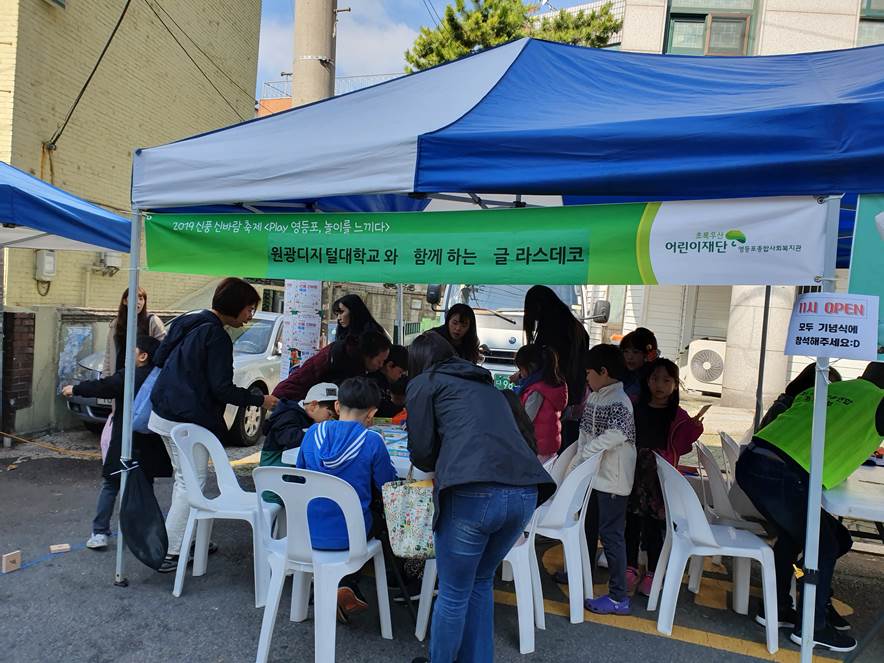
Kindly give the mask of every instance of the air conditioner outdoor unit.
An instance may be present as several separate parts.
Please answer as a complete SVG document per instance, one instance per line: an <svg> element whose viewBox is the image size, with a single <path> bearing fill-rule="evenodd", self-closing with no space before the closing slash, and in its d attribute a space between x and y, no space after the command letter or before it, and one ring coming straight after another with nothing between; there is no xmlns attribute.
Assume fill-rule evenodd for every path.
<svg viewBox="0 0 884 663"><path fill-rule="evenodd" d="M726 341L696 340L690 343L688 351L688 360L685 381L685 387L691 390L717 394L721 395L726 352Z"/></svg>

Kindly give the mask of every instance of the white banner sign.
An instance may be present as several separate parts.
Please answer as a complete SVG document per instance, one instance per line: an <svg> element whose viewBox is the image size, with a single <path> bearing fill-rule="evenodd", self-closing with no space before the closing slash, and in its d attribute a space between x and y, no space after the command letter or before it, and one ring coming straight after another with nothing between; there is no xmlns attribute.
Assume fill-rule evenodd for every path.
<svg viewBox="0 0 884 663"><path fill-rule="evenodd" d="M809 196L795 197L663 202L652 219L646 211L641 228L651 224L648 235L649 265L658 284L691 285L810 285L822 274L825 252L826 205ZM645 232L640 228L638 242L638 260L641 269L645 261L641 249Z"/></svg>
<svg viewBox="0 0 884 663"><path fill-rule="evenodd" d="M806 293L798 296L793 309L785 351L785 355L798 355L865 360L874 360L877 355L878 297L874 296L833 293Z"/></svg>

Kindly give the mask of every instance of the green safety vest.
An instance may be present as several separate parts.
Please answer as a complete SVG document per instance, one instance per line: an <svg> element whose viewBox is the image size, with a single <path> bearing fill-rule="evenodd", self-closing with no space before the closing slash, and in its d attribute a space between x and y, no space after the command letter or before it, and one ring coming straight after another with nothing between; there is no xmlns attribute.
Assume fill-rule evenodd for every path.
<svg viewBox="0 0 884 663"><path fill-rule="evenodd" d="M884 390L867 380L858 379L833 383L829 385L826 413L825 446L823 470L823 484L826 489L836 486L856 470L880 446L881 438L876 429L876 411L884 395ZM755 435L780 449L809 472L810 465L814 392L812 388L799 393L791 407Z"/></svg>

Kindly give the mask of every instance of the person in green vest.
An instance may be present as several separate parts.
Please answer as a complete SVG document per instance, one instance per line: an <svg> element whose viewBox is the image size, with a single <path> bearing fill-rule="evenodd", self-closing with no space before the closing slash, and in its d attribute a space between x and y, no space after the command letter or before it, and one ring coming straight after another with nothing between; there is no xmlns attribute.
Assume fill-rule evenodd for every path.
<svg viewBox="0 0 884 663"><path fill-rule="evenodd" d="M793 566L804 549L809 484L814 388L799 393L789 408L757 432L736 465L736 481L775 531L777 538L774 549L777 586L779 627L792 627L791 640L801 644L800 616L793 606L789 593ZM879 446L884 435L884 362L871 362L860 378L830 384L827 398L823 485L827 490L838 485L857 469ZM821 510L819 553L814 627L814 644L839 652L852 651L856 646L856 640L845 633L851 626L835 612L831 604L831 586L836 559L850 549L849 535L845 541L843 529L834 517ZM763 608L755 620L766 625Z"/></svg>

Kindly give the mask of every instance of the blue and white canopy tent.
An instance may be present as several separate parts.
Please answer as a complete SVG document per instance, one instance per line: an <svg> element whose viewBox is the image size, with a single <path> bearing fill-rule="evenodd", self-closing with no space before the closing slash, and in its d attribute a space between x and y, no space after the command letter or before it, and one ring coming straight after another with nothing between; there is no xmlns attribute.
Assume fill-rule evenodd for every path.
<svg viewBox="0 0 884 663"><path fill-rule="evenodd" d="M666 56L581 48L524 38L444 65L342 96L135 153L133 168L132 202L136 221L142 211L200 210L261 211L308 205L322 209L323 198L388 195L374 202L417 198L460 199L482 204L478 191L519 206L524 195L611 197L647 201L682 199L810 195L826 198L828 254L820 268L824 289L833 289L840 197L845 192L879 192L884 183L884 45L841 51L762 57L710 57ZM816 567L828 360L818 360L806 567ZM806 627L802 658L809 661L811 629ZM141 222L132 224L133 246L140 242ZM124 443L128 446L131 407L127 408ZM810 584L804 607L812 606L814 587Z"/></svg>
<svg viewBox="0 0 884 663"><path fill-rule="evenodd" d="M114 251L129 252L130 224L128 220L30 175L4 162L0 163L0 248L60 249L69 250L92 250L109 249Z"/></svg>

